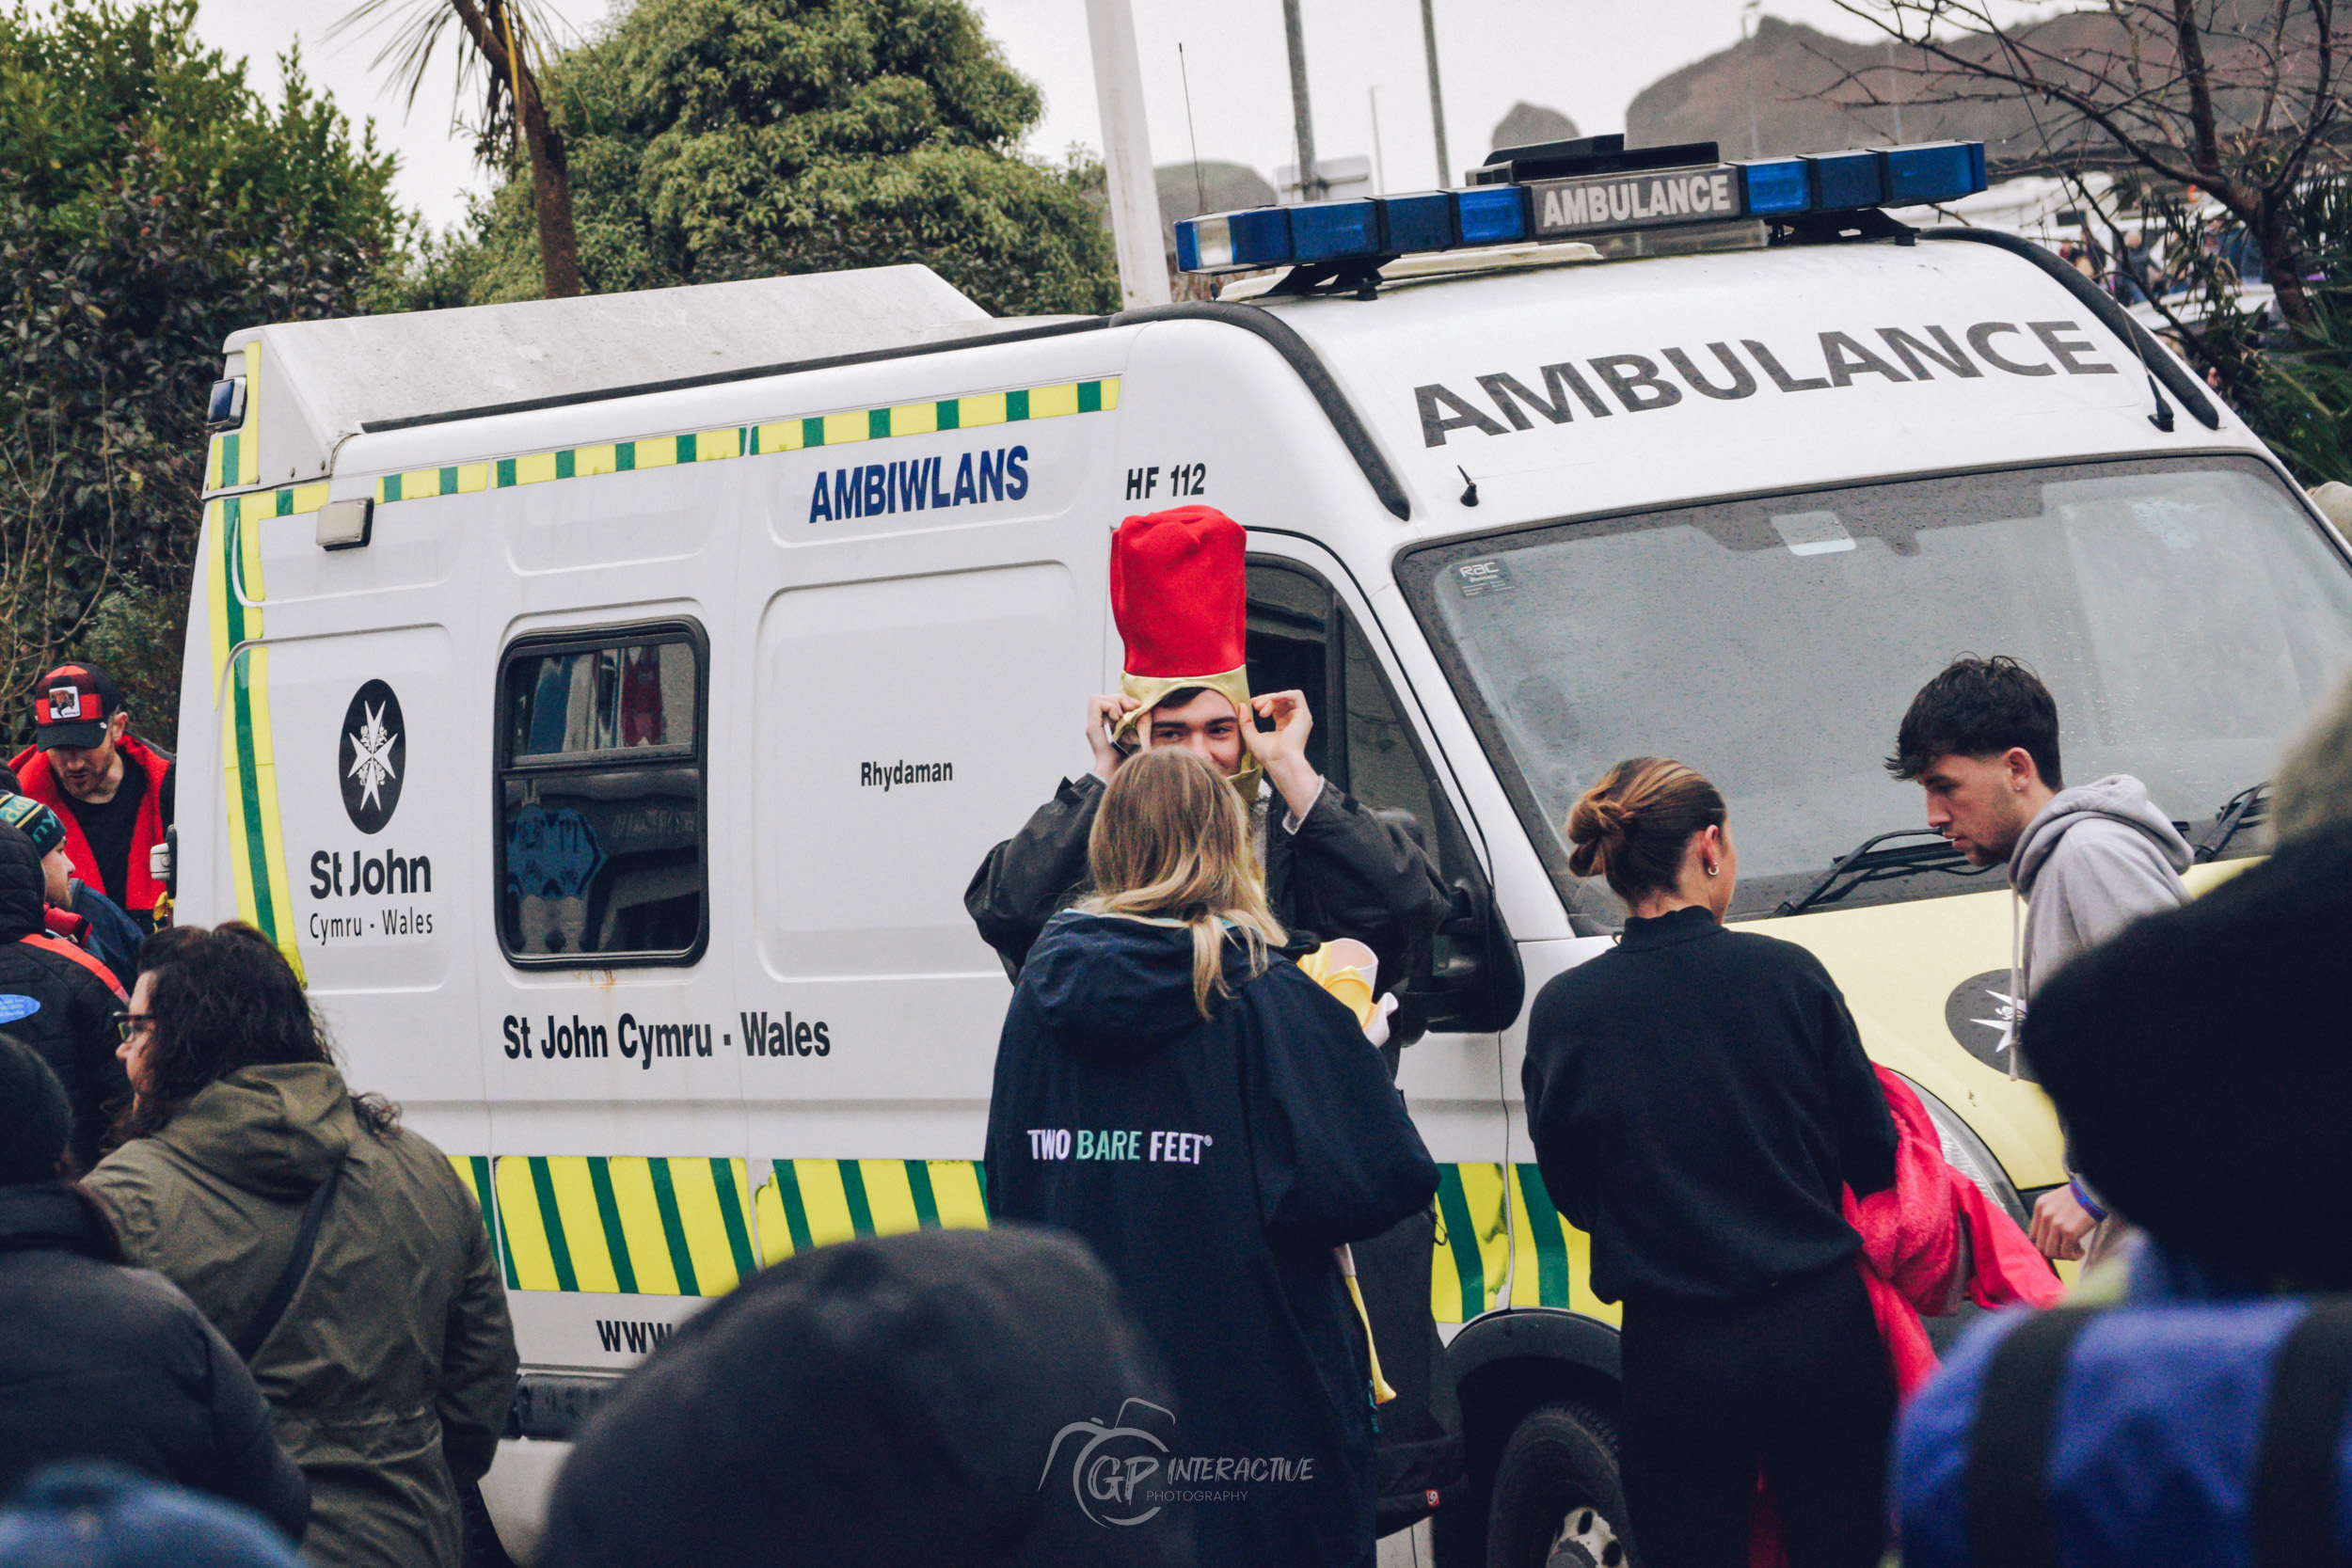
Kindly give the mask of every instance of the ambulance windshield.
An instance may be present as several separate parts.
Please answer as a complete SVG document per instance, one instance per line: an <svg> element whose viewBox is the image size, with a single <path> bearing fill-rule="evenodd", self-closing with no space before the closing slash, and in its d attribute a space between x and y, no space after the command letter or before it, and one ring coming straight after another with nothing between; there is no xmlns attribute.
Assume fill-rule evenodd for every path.
<svg viewBox="0 0 2352 1568"><path fill-rule="evenodd" d="M1572 801L1619 758L1648 753L1680 759L1712 778L1727 798L1740 874L1734 917L1759 917L1813 888L1836 860L1873 835L1924 826L1923 792L1884 771L1899 721L1918 687L1959 654L2009 654L2026 660L2050 685L2060 711L2063 777L2072 784L2126 772L2194 836L2236 793L2269 777L2283 743L2352 662L2352 571L2267 467L2249 458L2206 457L2075 465L1929 479L1721 503L1432 546L1407 559L1402 574L1413 603L1581 929L1613 928L1624 911L1604 886L1570 875L1562 826ZM1816 905L1838 908L1997 888L1926 840L1925 863ZM2230 852L2250 852L2256 835L2239 833Z"/></svg>

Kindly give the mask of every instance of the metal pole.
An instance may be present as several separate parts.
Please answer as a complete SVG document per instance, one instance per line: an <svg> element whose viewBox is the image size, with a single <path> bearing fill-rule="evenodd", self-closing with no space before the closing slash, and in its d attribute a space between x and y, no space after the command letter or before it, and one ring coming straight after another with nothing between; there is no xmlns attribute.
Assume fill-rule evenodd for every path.
<svg viewBox="0 0 2352 1568"><path fill-rule="evenodd" d="M1756 12L1761 0L1746 0L1741 15L1743 56L1748 113L1751 126L1751 159L1760 158L1760 144L1755 101L1753 77L1754 49L1745 46L1751 42L1748 25L1749 18Z"/></svg>
<svg viewBox="0 0 2352 1568"><path fill-rule="evenodd" d="M1421 0L1432 122L1435 140L1438 186L1451 188L1453 182L1450 160L1447 150L1445 115L1443 107L1434 13L1434 0Z"/></svg>
<svg viewBox="0 0 2352 1568"><path fill-rule="evenodd" d="M1384 194L1386 189L1385 167L1381 143L1377 96L1381 84L1375 83L1369 87L1370 112L1372 131L1375 185L1374 195Z"/></svg>
<svg viewBox="0 0 2352 1568"><path fill-rule="evenodd" d="M1133 22L1128 0L1087 0L1087 15L1104 150L1106 187L1122 294L1126 308L1169 303L1170 290Z"/></svg>
<svg viewBox="0 0 2352 1568"><path fill-rule="evenodd" d="M1299 0L1283 0L1284 20L1294 112L1301 201L1320 200L1327 192L1316 160L1309 94Z"/></svg>
<svg viewBox="0 0 2352 1568"><path fill-rule="evenodd" d="M1901 85L1900 78L1895 67L1892 44L1894 40L1888 40L1885 46L1894 114L1894 139L1899 146L1903 143Z"/></svg>

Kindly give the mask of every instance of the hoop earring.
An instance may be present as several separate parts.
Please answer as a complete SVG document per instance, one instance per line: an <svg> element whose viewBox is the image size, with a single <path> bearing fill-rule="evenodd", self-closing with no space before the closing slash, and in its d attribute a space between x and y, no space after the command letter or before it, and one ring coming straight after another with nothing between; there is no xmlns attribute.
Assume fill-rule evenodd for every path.
<svg viewBox="0 0 2352 1568"><path fill-rule="evenodd" d="M1715 864L1708 864L1706 868L1706 874L1710 878L1719 875L1720 870L1720 866Z"/></svg>

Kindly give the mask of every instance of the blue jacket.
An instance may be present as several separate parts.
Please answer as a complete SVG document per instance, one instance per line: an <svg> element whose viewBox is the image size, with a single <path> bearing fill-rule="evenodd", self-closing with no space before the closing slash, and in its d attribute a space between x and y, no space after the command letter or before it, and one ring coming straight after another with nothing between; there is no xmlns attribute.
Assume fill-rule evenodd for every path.
<svg viewBox="0 0 2352 1568"><path fill-rule="evenodd" d="M2276 1355L2310 1307L2306 1298L2243 1294L2217 1290L2212 1272L2168 1258L2151 1243L2134 1262L2131 1301L2096 1316L2074 1342L2055 1410L2047 1474L2053 1543L2062 1568L2145 1568L2150 1565L2244 1568L2252 1561L2249 1503ZM1989 1363L2001 1341L2031 1314L2020 1309L1976 1325L1905 1411L1898 1436L1894 1485L1905 1568L1967 1568L1973 1561L1966 1528L1966 1483L1971 1433ZM2352 1498L2352 1422L2337 1449L2337 1496ZM2352 1563L2352 1510L2339 1510L2336 1561Z"/></svg>
<svg viewBox="0 0 2352 1568"><path fill-rule="evenodd" d="M1374 1424L1363 1344L1330 1249L1375 1236L1428 1204L1439 1178L1380 1060L1349 1012L1283 958L1252 978L1239 940L1227 942L1224 973L1232 991L1203 1019L1192 999L1192 937L1183 928L1072 912L1054 917L1027 957L1002 1034L990 1114L988 1161L993 1216L1057 1226L1079 1234L1105 1263L1163 1354L1176 1397L1163 1473L1141 1483L1138 1499L1164 1484L1170 1512L1189 1512L1202 1561L1239 1568L1369 1564L1375 1556Z"/></svg>
<svg viewBox="0 0 2352 1568"><path fill-rule="evenodd" d="M129 915L103 892L76 879L72 882L72 912L89 923L84 948L113 971L126 992L134 988L137 975L137 954L147 935Z"/></svg>

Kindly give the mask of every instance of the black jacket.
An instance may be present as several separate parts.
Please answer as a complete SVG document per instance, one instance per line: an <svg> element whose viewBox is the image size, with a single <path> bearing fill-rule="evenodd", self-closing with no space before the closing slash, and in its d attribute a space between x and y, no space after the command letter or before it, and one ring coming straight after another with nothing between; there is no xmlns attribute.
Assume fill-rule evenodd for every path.
<svg viewBox="0 0 2352 1568"><path fill-rule="evenodd" d="M1154 1357L1101 1266L1067 1236L1002 1225L990 1230L933 1229L812 1248L762 1271L678 1326L587 1425L556 1482L536 1562L543 1568L884 1568L936 1562L964 1568L1188 1568L1195 1560L1182 1518L1128 1493L1127 1478L1159 1457L1148 1417L1169 1400Z"/></svg>
<svg viewBox="0 0 2352 1568"><path fill-rule="evenodd" d="M1202 1561L1223 1568L1357 1566L1373 1557L1375 1482L1367 1360L1331 1248L1375 1236L1426 1207L1439 1178L1378 1056L1348 1010L1279 956L1253 979L1237 939L1226 944L1228 996L1203 1020L1193 999L1191 934L1179 927L1068 912L1051 922L1025 966L1003 1029L989 1115L988 1166L992 1217L1050 1224L1077 1233L1104 1262L1166 1358L1175 1397L1168 1471L1174 1485L1218 1497L1194 1509Z"/></svg>
<svg viewBox="0 0 2352 1568"><path fill-rule="evenodd" d="M159 1275L104 1260L111 1250L89 1208L62 1186L0 1187L0 1495L10 1494L30 1472L55 1461L105 1460L247 1505L272 1519L292 1539L300 1540L310 1516L309 1486L273 1436L268 1409L246 1368L192 1301Z"/></svg>
<svg viewBox="0 0 2352 1568"><path fill-rule="evenodd" d="M1813 954L1783 940L1723 929L1706 911L1692 906L1655 919L1629 919L1617 947L1547 983L1531 1015L1523 1080L1528 1118L1544 1184L1561 1213L1592 1235L1593 1291L1605 1301L1643 1297L1737 1301L1851 1257L1860 1240L1842 1216L1841 1186L1865 1196L1893 1183L1898 1134L1839 990Z"/></svg>
<svg viewBox="0 0 2352 1568"><path fill-rule="evenodd" d="M1434 863L1404 831L1380 818L1327 782L1295 834L1282 826L1286 809L1278 792L1267 804L1264 866L1268 899L1276 918L1295 936L1306 931L1323 940L1352 938L1368 943L1380 958L1382 988L1398 985L1412 947L1427 939L1450 910L1449 894ZM1075 781L1067 780L1015 836L994 847L975 874L964 895L967 911L1014 979L1049 919L1089 895L1088 841L1105 785L1090 772Z"/></svg>
<svg viewBox="0 0 2352 1568"><path fill-rule="evenodd" d="M41 1054L65 1086L75 1116L71 1150L85 1170L92 1166L112 1108L129 1096L128 1085L115 1053L119 1039L112 1016L125 1005L102 975L105 967L95 959L64 951L71 945L46 932L44 885L40 855L19 829L0 823L0 1027Z"/></svg>

